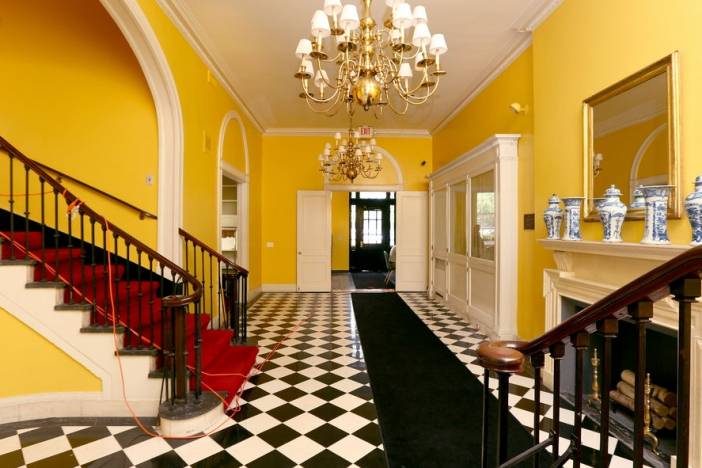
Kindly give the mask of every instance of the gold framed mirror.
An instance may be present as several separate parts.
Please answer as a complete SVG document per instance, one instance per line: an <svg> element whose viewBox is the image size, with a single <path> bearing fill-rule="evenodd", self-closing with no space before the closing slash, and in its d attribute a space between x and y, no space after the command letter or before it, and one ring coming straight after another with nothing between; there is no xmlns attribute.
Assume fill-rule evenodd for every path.
<svg viewBox="0 0 702 468"><path fill-rule="evenodd" d="M622 193L621 201L630 207L627 213L627 219L643 219L643 210L631 208L634 199L634 190L640 185L672 185L668 214L669 218L681 218L680 172L679 153L678 52L670 55L609 87L585 100L583 104L584 150L584 193L586 197L585 217L586 221L599 221L595 207L595 200L604 196L604 190L614 184Z"/></svg>

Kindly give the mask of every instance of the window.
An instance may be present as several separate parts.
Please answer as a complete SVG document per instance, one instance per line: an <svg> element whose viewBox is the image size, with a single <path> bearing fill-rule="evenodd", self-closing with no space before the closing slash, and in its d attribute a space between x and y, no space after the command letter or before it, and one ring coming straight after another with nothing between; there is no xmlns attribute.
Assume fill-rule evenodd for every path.
<svg viewBox="0 0 702 468"><path fill-rule="evenodd" d="M351 246L356 246L356 228L355 230L356 222L356 205L351 204L351 220L350 224L351 228L350 237L350 242Z"/></svg>
<svg viewBox="0 0 702 468"><path fill-rule="evenodd" d="M472 211L471 222L472 226L471 237L471 256L488 260L495 260L495 242L496 238L495 215L496 210L495 203L495 175L493 170L471 178L471 203Z"/></svg>
<svg viewBox="0 0 702 468"><path fill-rule="evenodd" d="M382 229L382 210L378 209L371 210L363 210L363 244L381 244L383 240Z"/></svg>
<svg viewBox="0 0 702 468"><path fill-rule="evenodd" d="M387 199L387 192L360 192L359 194L359 198L361 199L370 200L380 200Z"/></svg>
<svg viewBox="0 0 702 468"><path fill-rule="evenodd" d="M467 248L466 245L466 182L461 182L451 186L451 252L458 255L466 255Z"/></svg>

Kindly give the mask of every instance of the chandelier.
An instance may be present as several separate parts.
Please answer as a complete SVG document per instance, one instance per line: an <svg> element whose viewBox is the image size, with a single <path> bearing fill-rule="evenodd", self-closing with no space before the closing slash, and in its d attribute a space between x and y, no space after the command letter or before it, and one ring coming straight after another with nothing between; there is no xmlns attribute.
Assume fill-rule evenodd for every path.
<svg viewBox="0 0 702 468"><path fill-rule="evenodd" d="M406 114L410 104L419 105L428 101L438 88L440 77L447 73L441 67L440 58L449 50L443 34L430 34L425 6L416 6L413 10L405 0L384 0L393 13L380 28L371 15L371 0L363 0L364 8L363 18L359 18L356 6L350 4L342 5L340 0L325 0L323 9L315 11L311 21L311 39L300 39L295 53L301 62L295 77L300 80L302 88L300 95L314 111L334 115L345 105L348 114L353 115L356 103L366 110L382 111L388 105L396 114Z"/></svg>
<svg viewBox="0 0 702 468"><path fill-rule="evenodd" d="M336 182L348 180L352 183L359 175L365 178L374 179L379 175L382 169L381 163L382 155L375 150L376 142L372 135L372 129L368 127L361 127L358 131L350 127L346 136L342 136L341 132L336 132L334 144L326 143L323 153L319 155L320 169L331 181Z"/></svg>

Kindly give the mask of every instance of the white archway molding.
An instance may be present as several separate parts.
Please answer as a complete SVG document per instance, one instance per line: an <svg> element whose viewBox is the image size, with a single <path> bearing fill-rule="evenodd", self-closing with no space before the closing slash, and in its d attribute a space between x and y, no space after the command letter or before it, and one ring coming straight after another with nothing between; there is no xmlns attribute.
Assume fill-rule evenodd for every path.
<svg viewBox="0 0 702 468"><path fill-rule="evenodd" d="M667 122L655 128L643 141L636 154L631 167L629 181L629 192L633 201L633 193L639 180L638 175L639 169L643 159L650 146L658 136L661 133L668 128Z"/></svg>
<svg viewBox="0 0 702 468"><path fill-rule="evenodd" d="M182 210L184 138L182 111L176 84L167 60L156 35L136 0L99 0L118 26L134 53L141 67L153 97L157 116L158 132L158 198L157 251L177 264L181 262L181 249L178 231L181 226L183 215Z"/></svg>
<svg viewBox="0 0 702 468"><path fill-rule="evenodd" d="M327 174L324 178L324 189L328 191L345 191L349 192L356 191L374 191L395 192L404 190L404 178L401 166L395 157L388 151L382 147L376 146L375 149L383 155L384 161L389 161L394 169L397 177L397 185L365 184L336 184L330 183Z"/></svg>
<svg viewBox="0 0 702 468"><path fill-rule="evenodd" d="M238 201L237 206L239 221L238 252L237 263L244 268L249 268L249 175L250 168L248 140L246 130L241 117L236 111L230 110L224 117L220 127L217 154L217 230L218 248L221 250L222 186L222 176L224 175L236 181L238 189L237 193ZM224 144L227 130L231 121L237 121L242 139L244 154L244 173L224 160Z"/></svg>

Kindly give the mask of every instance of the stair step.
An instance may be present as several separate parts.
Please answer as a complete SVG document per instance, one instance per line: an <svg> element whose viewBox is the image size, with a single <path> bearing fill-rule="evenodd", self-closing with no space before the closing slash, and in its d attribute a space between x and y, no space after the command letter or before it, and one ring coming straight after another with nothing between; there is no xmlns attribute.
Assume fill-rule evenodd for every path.
<svg viewBox="0 0 702 468"><path fill-rule="evenodd" d="M59 311L74 311L78 310L83 311L89 311L92 309L92 305L87 303L75 303L71 304L59 304L54 306L54 310Z"/></svg>
<svg viewBox="0 0 702 468"><path fill-rule="evenodd" d="M90 326L82 327L80 330L81 333L106 333L113 334L113 329L111 325L88 325ZM116 328L117 333L124 333L125 329L122 325L117 325Z"/></svg>
<svg viewBox="0 0 702 468"><path fill-rule="evenodd" d="M119 350L119 356L155 356L159 354L158 350L154 348L123 348ZM117 352L114 353L117 354Z"/></svg>
<svg viewBox="0 0 702 468"><path fill-rule="evenodd" d="M34 266L38 263L34 260L30 259L14 259L16 260L2 259L4 260L0 260L0 266L5 265L21 265Z"/></svg>

